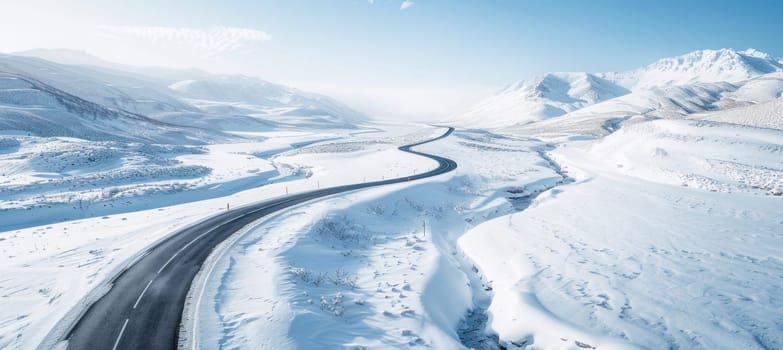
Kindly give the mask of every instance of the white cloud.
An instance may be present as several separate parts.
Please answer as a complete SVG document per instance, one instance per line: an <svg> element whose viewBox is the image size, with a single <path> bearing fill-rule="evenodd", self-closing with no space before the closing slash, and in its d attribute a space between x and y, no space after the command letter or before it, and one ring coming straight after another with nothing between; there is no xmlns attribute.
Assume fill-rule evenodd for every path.
<svg viewBox="0 0 783 350"><path fill-rule="evenodd" d="M231 27L216 27L207 29L169 27L116 26L115 26L101 25L98 29L109 35L149 41L163 45L180 45L208 53L218 53L231 52L251 45L270 40L272 36L265 32L252 29Z"/></svg>
<svg viewBox="0 0 783 350"><path fill-rule="evenodd" d="M413 6L414 4L415 3L411 0L404 0L401 5L400 8L400 10L405 10Z"/></svg>

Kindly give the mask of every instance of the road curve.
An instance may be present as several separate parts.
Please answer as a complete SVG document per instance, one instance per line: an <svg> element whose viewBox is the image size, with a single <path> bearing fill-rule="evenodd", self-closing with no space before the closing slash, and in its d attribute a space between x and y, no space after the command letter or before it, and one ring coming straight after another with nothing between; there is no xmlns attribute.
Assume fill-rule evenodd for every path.
<svg viewBox="0 0 783 350"><path fill-rule="evenodd" d="M343 192L425 178L450 172L458 166L453 160L412 150L412 147L442 139L450 135L454 129L450 128L443 135L426 141L398 147L402 151L430 158L438 162L438 167L430 171L407 177L333 187L295 194L234 209L212 217L181 230L152 248L140 259L116 277L110 290L93 304L86 311L67 334L68 349L80 350L85 349L177 349L179 327L186 297L194 277L215 246L243 227L262 217L289 207L318 198Z"/></svg>

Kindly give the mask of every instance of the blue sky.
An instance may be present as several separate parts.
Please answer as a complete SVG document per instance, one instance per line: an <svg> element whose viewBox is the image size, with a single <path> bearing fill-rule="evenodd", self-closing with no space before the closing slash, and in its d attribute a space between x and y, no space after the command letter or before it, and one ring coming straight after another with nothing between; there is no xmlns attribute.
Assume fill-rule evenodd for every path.
<svg viewBox="0 0 783 350"><path fill-rule="evenodd" d="M425 117L454 113L508 83L551 71L606 71L632 69L661 58L704 48L754 48L779 56L783 55L782 1L669 1L644 1L408 0L306 0L171 1L163 2L151 0L122 1L76 0L69 1L29 0L5 4L0 19L0 51L16 51L37 47L81 49L110 60L133 64L184 67L193 66L217 72L243 73L333 95L361 109L388 116Z"/></svg>

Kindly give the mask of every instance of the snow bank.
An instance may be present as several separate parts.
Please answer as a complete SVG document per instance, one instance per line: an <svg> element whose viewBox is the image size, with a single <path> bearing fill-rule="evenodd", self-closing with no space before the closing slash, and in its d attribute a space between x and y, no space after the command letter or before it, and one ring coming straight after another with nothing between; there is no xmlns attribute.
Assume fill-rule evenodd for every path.
<svg viewBox="0 0 783 350"><path fill-rule="evenodd" d="M733 108L709 113L694 115L690 118L730 123L756 127L776 129L783 129L783 99L779 98L754 105Z"/></svg>
<svg viewBox="0 0 783 350"><path fill-rule="evenodd" d="M490 327L502 338L536 348L568 349L592 346L599 348L729 348L758 349L780 348L783 344L778 327L783 321L780 315L783 262L780 258L780 240L783 229L781 198L763 186L756 187L745 181L780 184L780 148L781 132L691 121L655 121L624 128L602 141L572 143L557 149L552 155L577 182L552 189L540 195L527 210L478 225L459 240L460 246L492 283L494 294L490 308ZM713 179L683 187L681 177Z"/></svg>
<svg viewBox="0 0 783 350"><path fill-rule="evenodd" d="M783 167L780 160L783 152L783 135L780 131L742 127L695 121L690 122L667 120L659 120L626 127L591 147L590 154L605 167L622 174L641 178L646 180L723 192L755 192L779 195L783 193Z"/></svg>

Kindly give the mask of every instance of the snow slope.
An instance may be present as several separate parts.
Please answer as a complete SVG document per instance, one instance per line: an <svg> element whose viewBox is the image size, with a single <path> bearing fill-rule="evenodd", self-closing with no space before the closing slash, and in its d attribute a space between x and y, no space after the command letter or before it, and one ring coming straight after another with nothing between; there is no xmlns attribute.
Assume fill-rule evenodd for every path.
<svg viewBox="0 0 783 350"><path fill-rule="evenodd" d="M779 72L761 75L751 79L735 83L696 83L688 85L676 85L637 90L629 94L589 106L560 117L531 124L506 128L509 132L550 137L573 135L603 136L620 128L624 123L647 119L714 118L729 122L773 128L783 127L779 114L775 109L776 102L783 94L783 73Z"/></svg>
<svg viewBox="0 0 783 350"><path fill-rule="evenodd" d="M521 81L511 85L477 105L470 111L460 117L460 125L483 127L495 127L513 124L524 124L536 121L559 116L595 103L627 94L628 90L607 80L588 73L552 73L527 81Z"/></svg>
<svg viewBox="0 0 783 350"><path fill-rule="evenodd" d="M706 113L695 114L689 117L695 119L700 119L737 124L751 126L766 128L783 129L783 99L778 98L773 100L768 101L757 104Z"/></svg>
<svg viewBox="0 0 783 350"><path fill-rule="evenodd" d="M169 93L165 86L149 78L131 73L100 67L60 64L33 57L6 55L0 55L0 71L14 74L38 81L85 100L113 109L118 109L147 116L152 116L156 113L171 111L198 111L194 107L180 101Z"/></svg>
<svg viewBox="0 0 783 350"><path fill-rule="evenodd" d="M208 132L202 129L173 125L122 110L109 108L86 100L29 77L14 74L0 73L0 133L17 132L39 136L62 136L75 137L91 140L180 144L200 144L236 138L225 134Z"/></svg>
<svg viewBox="0 0 783 350"><path fill-rule="evenodd" d="M125 66L104 61L86 54L69 50L32 50L13 55L0 55L0 70L36 80L91 102L114 109L120 109L166 122L211 129L233 131L268 131L270 125L278 127L289 127L304 124L308 127L340 128L353 127L365 120L365 116L326 96L306 92L251 77L236 75L218 75L195 70L179 70Z"/></svg>
<svg viewBox="0 0 783 350"><path fill-rule="evenodd" d="M490 308L490 329L502 339L523 339L534 348L574 349L574 338L600 349L616 348L608 344L616 340L630 343L618 348L773 349L783 346L780 330L783 281L780 238L783 231L781 196L783 188L783 132L699 121L658 120L630 125L599 141L570 142L551 153L576 182L544 192L523 212L491 220L472 229L459 240L459 244L493 284L494 294Z"/></svg>
<svg viewBox="0 0 783 350"><path fill-rule="evenodd" d="M326 96L299 91L295 89L271 83L255 78L244 76L217 75L202 79L178 81L168 86L178 96L204 111L214 114L241 114L262 119L268 123L275 123L281 125L298 125L308 127L321 125L325 127L353 127L366 118L362 115ZM160 119L171 121L172 116L161 116Z"/></svg>
<svg viewBox="0 0 783 350"><path fill-rule="evenodd" d="M718 50L699 50L675 57L664 58L642 68L626 72L600 74L605 78L616 82L630 89L635 90L665 85L686 85L696 83L705 83L726 82L733 83L747 80L760 75L783 71L783 61L768 54L752 49L741 51L730 49L720 49Z"/></svg>
<svg viewBox="0 0 783 350"><path fill-rule="evenodd" d="M505 128L507 132L546 137L577 135L603 136L616 130L629 121L663 118L668 119L676 119L685 117L692 113L702 112L719 109L721 105L725 103L724 96L729 93L737 90L737 86L729 83L701 83L691 85L658 87L650 89L636 91L620 97L586 107L563 116L535 123ZM730 100L735 104L747 104L747 101Z"/></svg>

